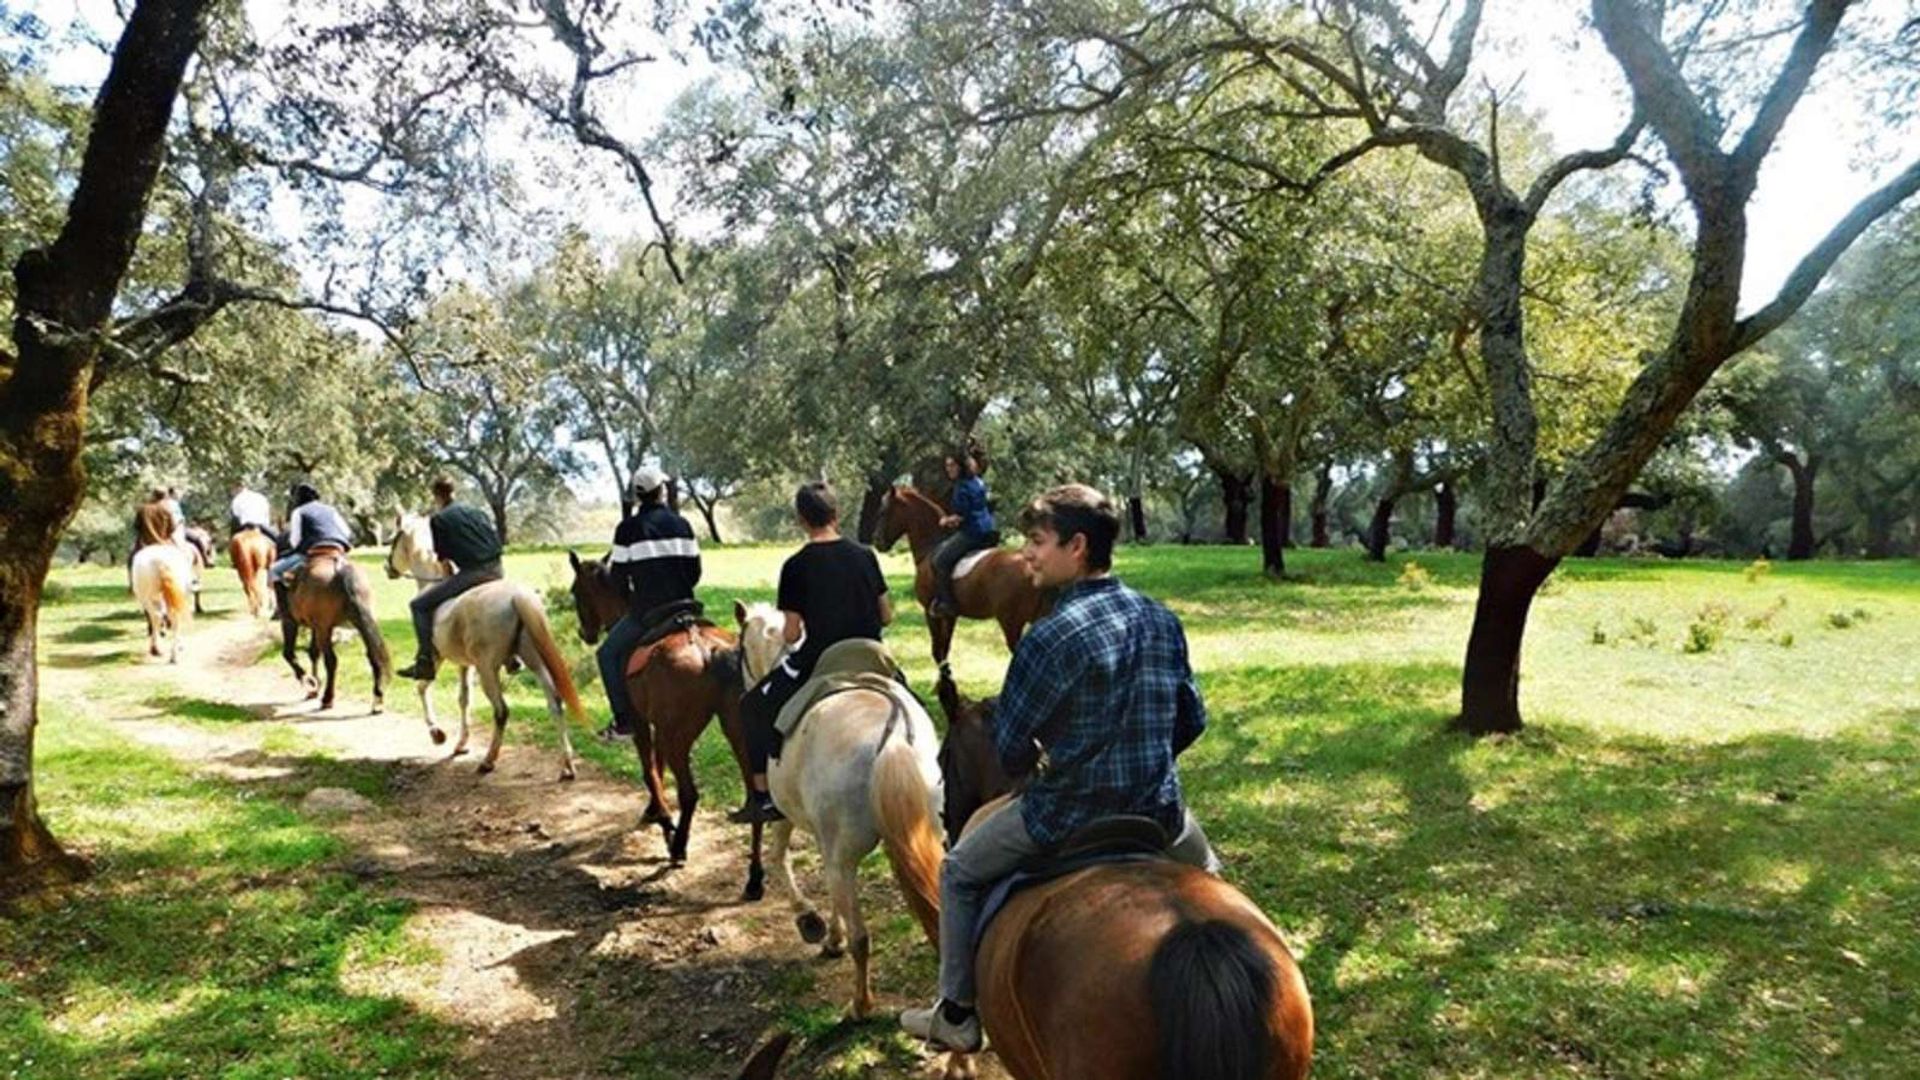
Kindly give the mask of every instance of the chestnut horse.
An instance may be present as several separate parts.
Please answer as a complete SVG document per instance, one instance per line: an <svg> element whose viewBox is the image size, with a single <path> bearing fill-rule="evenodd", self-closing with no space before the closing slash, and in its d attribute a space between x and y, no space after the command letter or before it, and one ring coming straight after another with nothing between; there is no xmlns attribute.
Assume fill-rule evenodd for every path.
<svg viewBox="0 0 1920 1080"><path fill-rule="evenodd" d="M724 628L703 622L698 627L670 632L653 646L643 669L636 675L629 665L627 690L642 721L635 729L633 740L649 797L640 825L659 824L673 864L685 862L693 813L700 797L691 764L692 749L711 719L717 716L741 771L743 789L749 786L750 774L739 705L743 690L738 677L736 637ZM627 613L627 602L618 592L605 559L582 562L571 550L568 557L574 574L571 590L583 640L590 646L597 642L602 631ZM677 824L664 793L661 771L663 760L674 776L680 806Z"/></svg>
<svg viewBox="0 0 1920 1080"><path fill-rule="evenodd" d="M242 584L251 616L257 618L272 614L272 591L267 580L267 569L276 558L276 548L273 540L256 529L248 528L235 533L230 540L229 551L230 561Z"/></svg>
<svg viewBox="0 0 1920 1080"><path fill-rule="evenodd" d="M1202 870L1168 860L1107 863L1084 868L1020 891L1001 909L982 937L976 957L979 1012L987 1037L1015 1080L1081 1077L1133 1080L1299 1080L1309 1073L1313 1039L1312 1011L1304 980L1277 929L1242 892ZM991 746L992 700L968 705L945 679L938 694L949 718L949 736L941 756L950 813L975 818L982 807L967 800L997 800L1008 792L1005 773L979 770L980 756L966 744ZM972 1075L973 1063L963 1054L949 1059L948 1077Z"/></svg>
<svg viewBox="0 0 1920 1080"><path fill-rule="evenodd" d="M383 712L384 683L393 666L374 614L369 584L340 548L326 545L312 548L279 613L283 638L283 657L308 692L307 697L321 696L320 709L330 709L334 703L338 659L333 640L334 630L343 623L350 625L359 635L366 650L373 677L373 713ZM323 694L315 679L299 663L295 653L299 627L310 628L309 660L316 676L324 657L326 677Z"/></svg>
<svg viewBox="0 0 1920 1080"><path fill-rule="evenodd" d="M953 594L959 617L998 620L1010 651L1018 642L1026 627L1049 608L1045 594L1034 584L1026 563L1015 550L991 549L953 582ZM939 522L945 511L940 504L914 488L896 485L883 497L874 546L887 552L903 534L907 537L916 565L915 593L927 616L934 660L945 669L956 619L935 616L929 611L936 594L932 556L943 535Z"/></svg>

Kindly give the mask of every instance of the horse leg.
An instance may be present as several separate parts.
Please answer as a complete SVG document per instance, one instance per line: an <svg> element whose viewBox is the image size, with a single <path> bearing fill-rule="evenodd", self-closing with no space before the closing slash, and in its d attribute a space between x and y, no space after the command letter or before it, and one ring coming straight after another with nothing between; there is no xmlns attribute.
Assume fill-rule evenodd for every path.
<svg viewBox="0 0 1920 1080"><path fill-rule="evenodd" d="M680 806L678 818L669 847L669 862L675 865L685 864L687 855L691 824L699 797L697 786L690 761L691 747L676 739L664 755L673 773L676 785L676 796Z"/></svg>
<svg viewBox="0 0 1920 1080"><path fill-rule="evenodd" d="M319 708L324 711L334 707L338 664L338 657L332 631L330 627L324 634L316 631L316 637L321 657L324 661L326 670L325 690Z"/></svg>
<svg viewBox="0 0 1920 1080"><path fill-rule="evenodd" d="M471 705L474 676L472 666L461 666L459 686L460 724L460 736L449 757L458 757L467 753L470 729Z"/></svg>
<svg viewBox="0 0 1920 1080"><path fill-rule="evenodd" d="M482 665L476 669L483 690L493 707L494 729L490 746L478 770L481 775L491 773L496 766L508 717L508 709L500 684L498 670Z"/></svg>
<svg viewBox="0 0 1920 1080"><path fill-rule="evenodd" d="M1023 635L1024 624L1016 615L1008 614L1002 614L998 619L1008 648L1010 652L1014 650Z"/></svg>
<svg viewBox="0 0 1920 1080"><path fill-rule="evenodd" d="M644 784L648 792L649 800L639 822L640 829L656 823L661 827L665 844L671 849L674 840L672 818L667 808L659 766L659 755L655 746L653 726L650 719L642 717L635 724L632 737Z"/></svg>
<svg viewBox="0 0 1920 1080"><path fill-rule="evenodd" d="M425 681L416 682L416 689L429 735L434 745L444 745L447 736L437 725L431 694L432 683Z"/></svg>
<svg viewBox="0 0 1920 1080"><path fill-rule="evenodd" d="M951 642L956 627L957 619L950 617L934 617L930 615L928 619L935 663L943 668L947 665Z"/></svg>
<svg viewBox="0 0 1920 1080"><path fill-rule="evenodd" d="M827 923L801 891L793 873L791 856L792 822L782 819L771 826L771 853L780 881L789 894L791 908L796 914L795 923L804 942L817 945L826 939L828 931Z"/></svg>
<svg viewBox="0 0 1920 1080"><path fill-rule="evenodd" d="M750 860L748 881L743 891L743 901L756 902L764 898L764 882L765 876L762 858L762 847L764 823L757 815L751 824Z"/></svg>
<svg viewBox="0 0 1920 1080"><path fill-rule="evenodd" d="M282 609L281 616L283 643L282 656L289 665L297 679L304 688L311 688L307 673L298 662L297 647L298 624Z"/></svg>
<svg viewBox="0 0 1920 1080"><path fill-rule="evenodd" d="M834 931L822 955L837 956L841 925L846 927L847 942L853 958L855 970L854 994L851 1005L852 1017L857 1020L866 1018L873 1011L874 1001L869 974L870 938L858 906L857 856L849 858L845 852L834 851L827 860L829 893L834 915Z"/></svg>

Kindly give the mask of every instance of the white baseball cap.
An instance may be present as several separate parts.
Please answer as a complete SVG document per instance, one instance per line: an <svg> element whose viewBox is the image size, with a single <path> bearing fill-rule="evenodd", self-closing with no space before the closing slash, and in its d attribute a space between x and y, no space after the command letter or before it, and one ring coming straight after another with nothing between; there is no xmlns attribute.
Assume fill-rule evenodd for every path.
<svg viewBox="0 0 1920 1080"><path fill-rule="evenodd" d="M646 494L659 489L667 482L668 477L659 467L652 465L643 465L633 474L632 489L636 494Z"/></svg>

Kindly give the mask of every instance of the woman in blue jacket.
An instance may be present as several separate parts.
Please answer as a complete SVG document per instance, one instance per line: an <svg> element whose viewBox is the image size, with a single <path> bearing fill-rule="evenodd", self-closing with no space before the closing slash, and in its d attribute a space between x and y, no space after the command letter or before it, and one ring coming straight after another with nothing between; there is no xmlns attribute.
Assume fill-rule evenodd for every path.
<svg viewBox="0 0 1920 1080"><path fill-rule="evenodd" d="M970 552L996 546L999 538L995 530L995 520L989 507L987 489L979 474L978 457L970 451L963 451L945 458L946 474L953 483L950 513L941 519L941 527L955 529L952 534L941 541L933 556L936 598L929 611L933 616L951 618L958 614L953 594L952 573L957 563Z"/></svg>

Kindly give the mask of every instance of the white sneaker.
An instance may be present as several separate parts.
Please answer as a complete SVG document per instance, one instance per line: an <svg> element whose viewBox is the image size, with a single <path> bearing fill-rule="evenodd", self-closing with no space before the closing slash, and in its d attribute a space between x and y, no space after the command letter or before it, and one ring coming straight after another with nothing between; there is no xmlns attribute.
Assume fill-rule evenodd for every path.
<svg viewBox="0 0 1920 1080"><path fill-rule="evenodd" d="M902 1012L900 1019L902 1028L909 1034L922 1040L939 1044L948 1050L964 1053L978 1052L982 1047L983 1041L978 1014L972 1015L959 1024L950 1023L943 1014L940 1001L936 1001L931 1007L920 1009L909 1009Z"/></svg>

